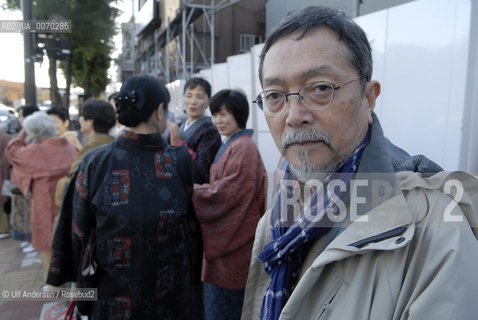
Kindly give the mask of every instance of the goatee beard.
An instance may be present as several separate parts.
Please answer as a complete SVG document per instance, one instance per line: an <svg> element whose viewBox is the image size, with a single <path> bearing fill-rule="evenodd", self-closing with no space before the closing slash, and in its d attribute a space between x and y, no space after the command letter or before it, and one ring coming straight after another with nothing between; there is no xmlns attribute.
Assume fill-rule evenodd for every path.
<svg viewBox="0 0 478 320"><path fill-rule="evenodd" d="M335 162L331 161L324 167L319 167L310 161L309 152L308 150L300 150L295 154L297 166L291 165L290 167L292 172L300 182L304 183L312 179L323 181L330 173L334 172L337 165ZM288 148L293 144L298 143L311 142L322 143L332 151L333 149L332 142L330 136L324 131L308 128L310 129L293 130L286 133L282 139L282 143L281 154L285 157Z"/></svg>
<svg viewBox="0 0 478 320"><path fill-rule="evenodd" d="M296 153L296 158L297 168L290 162L290 167L291 171L300 183L305 183L310 180L315 180L324 181L327 176L334 172L337 166L335 162L331 161L324 167L320 167L314 164L310 161L309 154L309 150L301 150Z"/></svg>

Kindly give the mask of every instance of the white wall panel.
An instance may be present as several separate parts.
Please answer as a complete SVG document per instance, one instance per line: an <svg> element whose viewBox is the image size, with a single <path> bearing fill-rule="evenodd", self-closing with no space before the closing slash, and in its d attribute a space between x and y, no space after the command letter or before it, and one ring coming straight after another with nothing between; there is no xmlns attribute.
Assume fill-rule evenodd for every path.
<svg viewBox="0 0 478 320"><path fill-rule="evenodd" d="M251 60L250 53L246 53L244 54L236 55L228 57L227 61L228 69L229 85L229 89L234 89L242 91L246 96L248 100L249 104L249 117L246 126L248 128L253 128L252 109L254 106L251 102L250 98L251 94Z"/></svg>
<svg viewBox="0 0 478 320"><path fill-rule="evenodd" d="M255 91L253 97L253 101L259 92L263 91L259 79L259 74L258 72L260 59L259 58L264 44L260 44L253 47L251 51L252 57L254 61L253 67L254 65L253 73L255 77L252 87ZM261 132L269 132L269 129L263 113L260 109L259 110L256 104L255 105L257 109L257 130Z"/></svg>
<svg viewBox="0 0 478 320"><path fill-rule="evenodd" d="M228 68L227 63L221 63L213 65L212 72L211 87L212 85L212 95L213 95L220 90L229 88L229 83Z"/></svg>
<svg viewBox="0 0 478 320"><path fill-rule="evenodd" d="M372 80L377 80L384 86L385 70L385 58L386 44L387 28L386 30L388 12L384 10L376 13L367 15L359 18L355 21L363 28L367 35L372 49L373 69ZM382 113L382 96L378 97L374 110L380 119Z"/></svg>
<svg viewBox="0 0 478 320"><path fill-rule="evenodd" d="M193 75L193 77L198 76L196 77L201 77L203 78L212 84L212 70L210 69L200 70L199 74Z"/></svg>
<svg viewBox="0 0 478 320"><path fill-rule="evenodd" d="M380 12L358 18L357 21L378 44L374 46L374 57L381 57L383 47L385 55L373 64L378 68L373 76L382 81L382 90L381 99L377 110L386 135L391 141L412 154L424 154L448 170L458 169L466 80L466 72L470 18L470 0L422 0L412 2ZM386 32L384 42L382 29Z"/></svg>

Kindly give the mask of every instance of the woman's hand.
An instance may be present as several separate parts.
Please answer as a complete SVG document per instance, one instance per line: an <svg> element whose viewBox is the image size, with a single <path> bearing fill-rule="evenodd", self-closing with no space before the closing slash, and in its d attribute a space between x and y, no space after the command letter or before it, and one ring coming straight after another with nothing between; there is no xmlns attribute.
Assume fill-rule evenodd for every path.
<svg viewBox="0 0 478 320"><path fill-rule="evenodd" d="M170 145L174 146L180 139L180 133L179 126L175 123L168 119L166 125L170 132Z"/></svg>

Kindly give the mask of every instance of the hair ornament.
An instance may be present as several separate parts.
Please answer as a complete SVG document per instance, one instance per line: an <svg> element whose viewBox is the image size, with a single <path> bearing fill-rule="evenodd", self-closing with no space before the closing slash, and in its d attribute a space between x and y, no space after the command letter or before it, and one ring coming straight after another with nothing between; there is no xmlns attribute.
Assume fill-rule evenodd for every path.
<svg viewBox="0 0 478 320"><path fill-rule="evenodd" d="M143 106L143 104L142 103L138 103L139 98L138 94L139 93L134 90L130 91L128 91L120 92L115 98L115 102L117 106L118 109L127 107L129 111L134 108L141 110Z"/></svg>

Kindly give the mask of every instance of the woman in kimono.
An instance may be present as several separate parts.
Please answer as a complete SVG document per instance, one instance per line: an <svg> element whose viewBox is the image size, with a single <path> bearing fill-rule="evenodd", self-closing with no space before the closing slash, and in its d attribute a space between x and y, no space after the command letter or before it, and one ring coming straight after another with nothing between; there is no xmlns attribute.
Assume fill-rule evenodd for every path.
<svg viewBox="0 0 478 320"><path fill-rule="evenodd" d="M249 111L249 106L246 98L241 92L233 90L222 90L213 97L210 105L213 121L218 130L226 139L216 155L210 171L210 184L194 185L193 201L203 234L204 248L202 279L204 287L205 319L240 319L252 248L256 226L265 209L265 198L267 186L266 172L260 154L252 138L252 130L245 129Z"/></svg>
<svg viewBox="0 0 478 320"><path fill-rule="evenodd" d="M167 125L170 132L170 141L171 145L185 145L189 150L193 157L196 174L195 179L196 183L209 183L209 170L217 151L221 145L221 137L211 121L210 117L204 115L207 107L208 107L211 94L211 87L208 81L201 78L192 78L186 82L184 89L184 103L186 108L187 120L179 127L170 120Z"/></svg>
<svg viewBox="0 0 478 320"><path fill-rule="evenodd" d="M12 181L21 191L25 198L31 191L32 246L35 250L42 251L45 270L45 278L49 267L52 248L52 242L53 222L60 209L55 203L55 191L57 183L62 176L67 175L74 158L78 152L76 148L64 138L56 137L55 121L44 112L35 112L23 120L23 128L17 137L12 139L7 146L6 153L7 158L13 167ZM32 141L27 146L26 141Z"/></svg>
<svg viewBox="0 0 478 320"><path fill-rule="evenodd" d="M193 162L186 148L168 146L161 136L166 126L167 110L170 97L164 85L151 76L141 75L126 79L116 99L116 103L119 122L127 127L113 142L98 147L85 154L70 185L73 189L72 204L68 203L69 188L62 206L71 206L73 213L73 248L79 265L77 287L98 287L98 300L94 302L77 302L79 312L91 319L201 319L202 306L201 295L197 294L202 251L201 246L200 228L192 208Z"/></svg>

